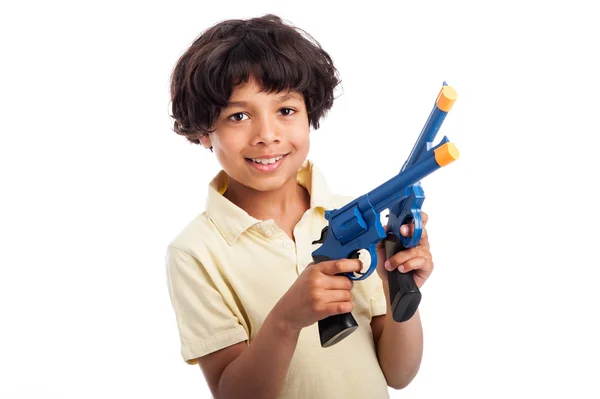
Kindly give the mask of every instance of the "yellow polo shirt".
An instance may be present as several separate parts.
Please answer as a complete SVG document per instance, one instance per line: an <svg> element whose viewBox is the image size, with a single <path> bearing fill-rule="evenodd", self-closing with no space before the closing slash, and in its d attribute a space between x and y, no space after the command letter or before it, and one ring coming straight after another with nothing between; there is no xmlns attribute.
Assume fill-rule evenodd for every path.
<svg viewBox="0 0 600 399"><path fill-rule="evenodd" d="M310 192L310 206L294 229L295 243L271 220L262 221L254 218L223 196L227 185L227 176L222 170L209 185L205 211L192 220L168 245L166 260L168 286L180 337L182 358L189 364L195 364L197 358L246 340L251 344L267 315L312 259L311 253L321 244L311 244L320 238L322 228L326 226L324 211L339 208L353 198L331 194L322 175L312 162L307 160L297 174L297 181ZM293 356L280 398L320 399L341 398L372 399L389 398L387 385L377 358L370 325L371 317L385 313L386 305L381 281L376 272L366 279L355 282L353 290L355 307L352 313L360 327L342 341L328 348L321 348L317 323L303 329Z"/></svg>

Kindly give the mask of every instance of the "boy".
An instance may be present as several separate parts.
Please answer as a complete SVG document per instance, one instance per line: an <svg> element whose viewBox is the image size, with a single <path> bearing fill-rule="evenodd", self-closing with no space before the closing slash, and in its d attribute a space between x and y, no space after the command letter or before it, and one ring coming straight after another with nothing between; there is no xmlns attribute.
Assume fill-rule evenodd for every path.
<svg viewBox="0 0 600 399"><path fill-rule="evenodd" d="M223 169L210 183L205 211L188 224L168 247L166 260L170 295L180 335L182 356L188 364L199 364L213 396L218 399L237 398L388 398L388 386L399 390L416 376L422 356L422 331L418 312L405 323L396 323L390 316L387 270L413 271L419 288L432 271L433 265L425 228L419 247L396 254L385 263L381 249L376 273L356 284L340 273L362 270L360 261L347 259L313 264L311 254L325 224L324 210L339 208L352 199L328 193L324 179L314 164L307 159L310 127L318 129L320 120L333 104L333 90L338 84L337 71L327 53L307 33L286 24L272 14L261 18L223 21L204 32L178 60L172 76L171 94L175 132L213 152ZM316 321L332 315L351 311L360 327L337 345L322 349ZM402 226L402 234L410 234L409 226Z"/></svg>

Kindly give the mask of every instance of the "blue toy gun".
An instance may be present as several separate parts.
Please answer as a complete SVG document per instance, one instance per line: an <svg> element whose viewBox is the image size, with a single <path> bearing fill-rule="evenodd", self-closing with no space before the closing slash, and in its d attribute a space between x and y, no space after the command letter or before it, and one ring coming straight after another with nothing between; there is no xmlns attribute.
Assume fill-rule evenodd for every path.
<svg viewBox="0 0 600 399"><path fill-rule="evenodd" d="M320 239L313 242L323 244L312 253L313 261L317 263L344 258L358 259L361 250L366 249L370 256L370 265L366 272L352 273L345 273L350 280L363 280L376 270L377 262L376 245L383 240L387 258L400 251L417 246L422 235L421 207L425 197L419 180L459 158L459 151L445 136L436 147L432 144L447 114L452 107L457 96L455 90L444 82L431 113L408 158L397 175L373 190L338 209L325 211L325 215L328 225L322 230ZM421 294L414 280L412 272L401 273L396 269L388 273L390 299L393 319L398 322L409 320L416 311L421 299ZM341 341L359 327L351 312L328 317L319 321L319 332L322 347L329 347ZM400 226L414 222L414 233L410 238L400 234ZM389 209L387 234L380 220L380 214L384 209Z"/></svg>

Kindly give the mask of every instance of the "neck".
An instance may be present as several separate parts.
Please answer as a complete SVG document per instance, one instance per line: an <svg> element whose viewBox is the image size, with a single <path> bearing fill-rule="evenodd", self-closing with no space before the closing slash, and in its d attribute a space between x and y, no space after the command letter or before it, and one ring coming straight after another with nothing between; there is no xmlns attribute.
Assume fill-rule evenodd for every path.
<svg viewBox="0 0 600 399"><path fill-rule="evenodd" d="M224 195L228 199L246 212L251 216L259 220L267 220L272 219L277 222L291 218L298 214L302 215L310 206L310 197L306 189L299 184L295 178L290 180L277 190L267 191L259 191L246 186L230 178L228 187Z"/></svg>

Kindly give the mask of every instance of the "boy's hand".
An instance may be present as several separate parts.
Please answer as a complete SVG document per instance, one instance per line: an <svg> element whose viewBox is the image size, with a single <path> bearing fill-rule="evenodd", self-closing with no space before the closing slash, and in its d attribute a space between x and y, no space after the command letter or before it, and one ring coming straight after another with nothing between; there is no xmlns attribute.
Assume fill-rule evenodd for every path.
<svg viewBox="0 0 600 399"><path fill-rule="evenodd" d="M298 330L311 325L328 316L350 312L354 309L352 289L354 282L344 275L336 275L342 273L360 271L363 263L357 259L341 259L337 260L322 262L318 264L310 263L276 305L274 309L280 319L293 329Z"/></svg>
<svg viewBox="0 0 600 399"><path fill-rule="evenodd" d="M387 274L386 270L398 269L402 274L410 271L414 271L413 276L418 287L421 288L427 279L431 275L434 266L430 249L427 231L425 227L428 220L428 215L421 211L422 226L422 233L420 243L415 247L399 252L386 261L386 254L381 241L377 248L377 252L378 260L377 271L382 280L387 283ZM414 232L414 224L401 226L401 234L405 236L411 236Z"/></svg>

